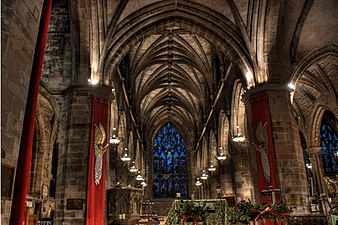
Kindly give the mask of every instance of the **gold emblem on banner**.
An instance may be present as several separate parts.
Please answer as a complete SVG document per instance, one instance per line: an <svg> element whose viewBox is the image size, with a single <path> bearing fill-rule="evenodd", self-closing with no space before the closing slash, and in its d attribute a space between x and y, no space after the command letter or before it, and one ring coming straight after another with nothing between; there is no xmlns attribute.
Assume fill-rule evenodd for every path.
<svg viewBox="0 0 338 225"><path fill-rule="evenodd" d="M267 123L266 121L263 125L262 121L260 121L256 128L255 135L257 139L258 143L259 144L255 144L255 146L256 150L260 152L262 165L264 176L269 183L270 183L270 168L268 155L269 151L268 146L268 138Z"/></svg>
<svg viewBox="0 0 338 225"><path fill-rule="evenodd" d="M105 152L108 146L108 143L104 148L103 145L104 141L105 143L106 137L106 133L101 123L100 122L98 127L95 123L94 126L95 126L94 141L94 145L95 161L94 174L95 174L94 178L95 180L95 184L98 185L100 181L102 174L102 163L103 155Z"/></svg>

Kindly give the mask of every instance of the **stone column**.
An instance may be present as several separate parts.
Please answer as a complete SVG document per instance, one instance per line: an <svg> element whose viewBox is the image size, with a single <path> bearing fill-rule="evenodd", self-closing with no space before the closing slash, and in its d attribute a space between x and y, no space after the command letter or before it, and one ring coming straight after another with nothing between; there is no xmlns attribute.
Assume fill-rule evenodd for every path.
<svg viewBox="0 0 338 225"><path fill-rule="evenodd" d="M59 137L60 146L58 156L58 160L56 197L55 224L58 225L83 225L85 222L85 213L84 215L86 194L88 165L88 157L90 140L91 124L92 99L89 87L78 87L74 86L62 96L62 110ZM79 204L75 209L67 207L67 202L72 201L69 199L76 199L77 202L83 202L82 208Z"/></svg>
<svg viewBox="0 0 338 225"><path fill-rule="evenodd" d="M324 174L322 162L320 156L322 152L322 148L320 147L312 147L305 150L308 152L311 159L313 175L314 177L314 184L317 188L317 190L318 198L321 194L325 194L328 192L327 191L322 181ZM328 213L329 209L327 203L324 201L320 201L320 209L324 214Z"/></svg>
<svg viewBox="0 0 338 225"><path fill-rule="evenodd" d="M251 189L253 186L253 182L254 176L252 168L252 164L251 159L254 152L250 152L248 148L248 142L242 142L240 143L233 143L234 147L232 148L230 161L226 170L229 170L227 175L228 179L233 181L230 183L226 182L225 193L227 195L234 195L239 199L237 200L252 198L251 193ZM231 167L233 171L231 171Z"/></svg>
<svg viewBox="0 0 338 225"><path fill-rule="evenodd" d="M271 124L272 144L275 156L276 181L281 190L281 199L286 199L287 204L291 206L297 206L294 212L300 214L304 214L308 213L308 185L302 148L301 148L298 125L292 114L292 107L288 90L286 85L277 85L267 84L248 90L243 98L246 105L246 112L248 112L248 123L249 141L253 143L255 131L251 124L253 119L251 114L249 97L265 94L267 98Z"/></svg>

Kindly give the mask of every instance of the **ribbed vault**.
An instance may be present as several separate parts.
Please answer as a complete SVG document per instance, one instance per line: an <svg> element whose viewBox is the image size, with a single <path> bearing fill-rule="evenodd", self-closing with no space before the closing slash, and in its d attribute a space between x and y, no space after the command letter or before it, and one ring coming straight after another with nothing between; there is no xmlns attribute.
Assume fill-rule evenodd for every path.
<svg viewBox="0 0 338 225"><path fill-rule="evenodd" d="M107 85L114 83L119 83L123 85L123 90L130 114L134 116L134 120L142 139L147 137L147 142L151 141L148 137L153 137L154 133L168 121L172 122L185 135L189 136L189 142L193 146L199 143L213 112L213 107L219 99L220 94L232 82L233 71L238 71L243 80L244 86L254 86L254 68L253 63L248 55L249 51L239 29L225 17L199 5L187 3L183 1L174 8L172 4L160 3L139 10L137 15L132 14L119 23L111 37L107 36L105 57L101 58L100 66L103 82Z"/></svg>
<svg viewBox="0 0 338 225"><path fill-rule="evenodd" d="M162 118L175 121L180 124L184 123L188 127L196 127L195 122L201 120L200 115L204 114L208 99L211 91L215 85L215 79L213 75L212 64L212 57L213 51L212 47L208 41L201 37L178 28L173 27L162 34L155 34L150 36L136 44L129 52L131 81L130 85L134 98L134 104L142 122L148 121L144 125L146 130L150 130Z"/></svg>

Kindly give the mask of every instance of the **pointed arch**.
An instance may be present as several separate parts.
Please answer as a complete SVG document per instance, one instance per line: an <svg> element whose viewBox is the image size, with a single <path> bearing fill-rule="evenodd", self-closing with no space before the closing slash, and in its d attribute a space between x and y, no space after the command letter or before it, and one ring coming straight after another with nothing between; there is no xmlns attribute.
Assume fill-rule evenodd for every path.
<svg viewBox="0 0 338 225"><path fill-rule="evenodd" d="M246 130L246 123L245 106L241 99L241 97L244 93L244 89L243 88L242 83L240 80L236 80L234 84L234 88L232 94L232 107L231 113L232 111L231 118L231 135L232 137L239 136L245 136Z"/></svg>
<svg viewBox="0 0 338 225"><path fill-rule="evenodd" d="M115 135L117 136L118 118L119 118L118 111L118 106L116 101L115 99L111 101L110 106L110 126L109 130L110 136L111 138L114 134Z"/></svg>
<svg viewBox="0 0 338 225"><path fill-rule="evenodd" d="M119 114L118 132L118 136L122 141L123 139L124 144L120 144L118 147L118 155L122 155L124 148L127 148L127 146L126 146L128 142L127 138L128 138L127 134L127 130L126 126L127 124L125 112L124 111L120 113Z"/></svg>
<svg viewBox="0 0 338 225"><path fill-rule="evenodd" d="M210 161L214 161L214 160L217 155L217 144L216 135L214 131L211 131L210 134L210 144L209 144L210 146L208 150L209 150L208 155L208 162L206 163L210 163ZM209 164L205 165L208 166L208 165Z"/></svg>
<svg viewBox="0 0 338 225"><path fill-rule="evenodd" d="M229 150L228 146L229 138L229 121L228 117L227 117L225 112L222 110L219 117L219 132L218 130L219 138L219 147L222 147L223 153L229 155Z"/></svg>

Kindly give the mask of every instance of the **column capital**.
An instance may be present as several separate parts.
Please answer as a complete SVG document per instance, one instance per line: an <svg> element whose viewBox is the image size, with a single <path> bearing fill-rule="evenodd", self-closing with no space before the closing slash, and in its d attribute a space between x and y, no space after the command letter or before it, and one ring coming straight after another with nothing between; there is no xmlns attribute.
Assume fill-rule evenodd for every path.
<svg viewBox="0 0 338 225"><path fill-rule="evenodd" d="M279 91L290 92L290 90L287 85L288 84L261 84L257 86L246 90L242 98L242 101L245 103L250 97L265 93L276 91Z"/></svg>
<svg viewBox="0 0 338 225"><path fill-rule="evenodd" d="M311 147L306 149L306 151L310 154L314 154L321 153L322 149L322 147L318 146L320 147Z"/></svg>
<svg viewBox="0 0 338 225"><path fill-rule="evenodd" d="M111 86L101 85L100 86L92 87L91 92L95 95L99 97L103 97L109 99L113 99L112 87Z"/></svg>

